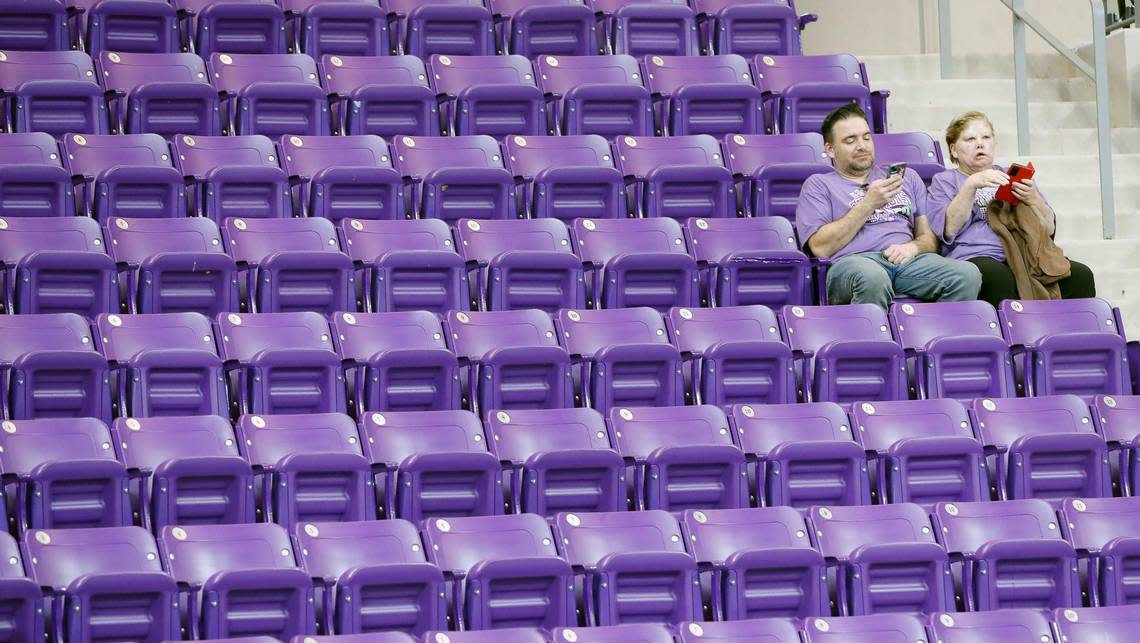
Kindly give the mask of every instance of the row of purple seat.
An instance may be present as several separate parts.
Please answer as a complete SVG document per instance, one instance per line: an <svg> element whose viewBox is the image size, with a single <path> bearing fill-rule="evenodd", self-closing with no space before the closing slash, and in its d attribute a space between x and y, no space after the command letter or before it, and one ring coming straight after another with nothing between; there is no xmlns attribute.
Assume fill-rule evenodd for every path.
<svg viewBox="0 0 1140 643"><path fill-rule="evenodd" d="M894 641L926 640L921 614L931 614L948 641L976 641L961 626L999 622L1017 632L1028 621L1031 636L1010 641L1053 641L1045 610L1058 610L1069 625L1097 617L1083 608L1081 575L1087 575L1089 602L1095 606L1137 604L1125 566L1135 559L1140 529L1140 499L1066 499L1058 513L1039 500L938 504L930 514L913 504L848 507L814 506L805 517L790 508L686 511L677 518L665 512L558 514L550 523L536 515L440 518L425 521L420 532L407 521L301 522L291 532L272 524L164 527L156 539L139 527L27 531L17 548L10 536L0 534L0 547L9 563L0 582L19 609L4 612L8 622L34 640L44 617L35 611L42 587L58 640L178 638L179 624L192 639L245 634L277 637L396 630L412 634L443 630L492 630L515 627L541 628L568 642L620 633L591 627L654 623L677 625L701 639L708 624L688 625L706 618L744 624L753 634L781 626L796 642L794 620L802 618L810 640L868 640L829 636L858 631L861 621L832 615L880 615L879 636L905 625L920 636Z"/></svg>

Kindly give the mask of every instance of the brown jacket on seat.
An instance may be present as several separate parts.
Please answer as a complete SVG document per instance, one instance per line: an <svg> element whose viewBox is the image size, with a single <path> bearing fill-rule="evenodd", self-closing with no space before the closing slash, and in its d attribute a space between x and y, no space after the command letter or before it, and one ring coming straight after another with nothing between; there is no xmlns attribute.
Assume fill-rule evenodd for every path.
<svg viewBox="0 0 1140 643"><path fill-rule="evenodd" d="M1014 276L1020 298L1029 300L1060 299L1061 295L1058 282L1070 275L1071 264L1062 251L1054 242L1036 214L1026 205L1013 206L998 200L992 200L987 209L987 221L1002 242L1008 264Z"/></svg>

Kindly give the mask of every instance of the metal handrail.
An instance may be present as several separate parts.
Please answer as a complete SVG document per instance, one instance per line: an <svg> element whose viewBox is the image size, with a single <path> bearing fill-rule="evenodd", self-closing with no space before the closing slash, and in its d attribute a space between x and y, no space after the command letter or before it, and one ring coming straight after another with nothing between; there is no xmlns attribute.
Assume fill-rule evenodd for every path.
<svg viewBox="0 0 1140 643"><path fill-rule="evenodd" d="M1132 26L1136 21L1136 17L1132 15L1132 17L1112 23L1106 27L1106 34L1110 34L1115 31Z"/></svg>

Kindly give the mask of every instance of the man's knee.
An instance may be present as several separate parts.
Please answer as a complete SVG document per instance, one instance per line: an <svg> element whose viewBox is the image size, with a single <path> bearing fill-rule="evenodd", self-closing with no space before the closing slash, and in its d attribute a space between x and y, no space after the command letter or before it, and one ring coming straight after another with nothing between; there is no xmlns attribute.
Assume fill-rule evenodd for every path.
<svg viewBox="0 0 1140 643"><path fill-rule="evenodd" d="M944 271L945 275L943 279L944 286L942 299L956 301L977 299L981 287L982 279L981 273L978 267L972 263L965 261L950 259L945 259L946 266Z"/></svg>
<svg viewBox="0 0 1140 643"><path fill-rule="evenodd" d="M864 257L853 256L842 259L831 267L828 278L828 302L833 304L856 303L874 303L884 306L888 305L893 295L892 280L886 269L875 261Z"/></svg>

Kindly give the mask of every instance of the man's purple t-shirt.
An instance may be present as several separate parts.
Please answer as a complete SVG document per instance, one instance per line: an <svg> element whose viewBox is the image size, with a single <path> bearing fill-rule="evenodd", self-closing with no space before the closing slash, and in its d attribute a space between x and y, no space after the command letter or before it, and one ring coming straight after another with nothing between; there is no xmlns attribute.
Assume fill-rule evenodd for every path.
<svg viewBox="0 0 1140 643"><path fill-rule="evenodd" d="M830 256L832 260L861 252L882 251L891 245L913 241L915 237L914 226L915 219L926 214L926 188L914 169L906 169L903 189L886 205L876 210L847 245ZM796 210L796 226L799 237L805 248L810 237L822 226L842 218L850 209L864 198L866 193L863 184L843 177L834 171L810 176L803 185ZM876 166L865 181L869 183L886 177L885 168Z"/></svg>

